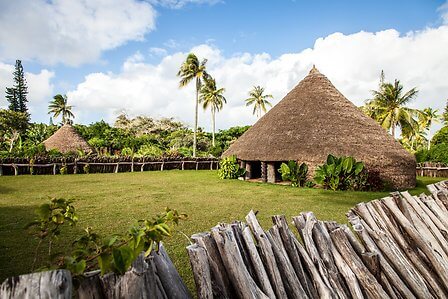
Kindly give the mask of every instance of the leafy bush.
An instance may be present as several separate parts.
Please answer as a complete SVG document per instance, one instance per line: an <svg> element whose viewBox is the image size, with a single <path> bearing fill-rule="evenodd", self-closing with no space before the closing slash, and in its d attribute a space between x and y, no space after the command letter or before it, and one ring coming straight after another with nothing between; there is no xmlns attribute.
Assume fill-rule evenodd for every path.
<svg viewBox="0 0 448 299"><path fill-rule="evenodd" d="M68 172L67 166L65 165L61 167L60 170L60 174L62 175L66 175Z"/></svg>
<svg viewBox="0 0 448 299"><path fill-rule="evenodd" d="M135 153L134 152L131 148L127 147L123 148L121 151L121 155L124 156L131 156Z"/></svg>
<svg viewBox="0 0 448 299"><path fill-rule="evenodd" d="M304 187L307 179L308 170L308 166L304 163L300 164L300 167L296 161L291 160L287 162L289 163L282 163L279 170L278 170L281 174L282 175L282 179L286 181L291 181L291 185L295 187Z"/></svg>
<svg viewBox="0 0 448 299"><path fill-rule="evenodd" d="M83 171L85 174L89 174L90 170L90 165L89 164L85 164L83 167Z"/></svg>
<svg viewBox="0 0 448 299"><path fill-rule="evenodd" d="M435 145L434 145L429 149L431 150L422 150L415 153L416 159L418 163L427 162L435 162L448 163L448 143L439 143Z"/></svg>
<svg viewBox="0 0 448 299"><path fill-rule="evenodd" d="M47 152L48 156L53 157L61 157L64 155L56 149L52 149Z"/></svg>
<svg viewBox="0 0 448 299"><path fill-rule="evenodd" d="M336 157L330 154L328 155L326 163L317 168L314 179L316 183L322 185L325 189L338 190L345 190L349 189L354 190L359 190L363 189L367 179L359 176L364 168L364 164L362 162L358 162L352 157Z"/></svg>
<svg viewBox="0 0 448 299"><path fill-rule="evenodd" d="M432 146L444 143L448 144L448 126L446 126L442 128L437 132L435 134L431 140L431 144L434 145Z"/></svg>
<svg viewBox="0 0 448 299"><path fill-rule="evenodd" d="M159 157L163 155L163 150L156 146L154 145L146 144L141 146L138 152L138 155L149 157Z"/></svg>
<svg viewBox="0 0 448 299"><path fill-rule="evenodd" d="M220 162L220 169L218 170L218 174L219 178L224 179L236 179L241 176L245 174L246 170L240 167L237 161L236 156L233 155L222 159Z"/></svg>

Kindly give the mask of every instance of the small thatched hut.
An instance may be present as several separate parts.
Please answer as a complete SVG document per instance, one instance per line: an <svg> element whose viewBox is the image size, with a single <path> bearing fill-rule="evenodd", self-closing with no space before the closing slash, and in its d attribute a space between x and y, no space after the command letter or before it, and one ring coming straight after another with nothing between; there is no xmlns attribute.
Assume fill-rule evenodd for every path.
<svg viewBox="0 0 448 299"><path fill-rule="evenodd" d="M43 142L47 151L53 149L55 149L62 153L77 152L79 149L87 153L93 151L89 144L80 136L70 124L64 124L60 129L56 131L53 135Z"/></svg>
<svg viewBox="0 0 448 299"><path fill-rule="evenodd" d="M282 161L294 160L307 163L312 174L317 166L324 162L328 154L340 156L353 156L359 161L363 161L369 169L378 171L381 178L396 188L401 189L414 187L416 183L416 162L413 156L403 149L401 145L378 124L372 119L363 114L360 109L344 97L323 74L321 74L314 66L306 77L276 105L237 140L222 156L236 155L247 172L247 178L261 177L264 181L273 182L280 177L277 171Z"/></svg>

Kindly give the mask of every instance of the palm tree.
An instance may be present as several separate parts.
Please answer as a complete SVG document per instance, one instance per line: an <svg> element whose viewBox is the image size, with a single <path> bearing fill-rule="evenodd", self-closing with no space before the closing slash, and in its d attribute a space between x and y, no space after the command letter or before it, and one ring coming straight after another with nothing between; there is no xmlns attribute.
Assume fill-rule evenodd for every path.
<svg viewBox="0 0 448 299"><path fill-rule="evenodd" d="M438 113L438 109L433 109L429 107L424 109L423 110L419 115L419 123L421 130L429 134L431 126L434 122L438 122L442 118L441 117ZM430 140L428 140L428 151L430 148Z"/></svg>
<svg viewBox="0 0 448 299"><path fill-rule="evenodd" d="M205 65L208 59L204 59L200 62L195 54L190 53L185 60L181 66L177 74L181 79L179 84L180 88L184 87L189 84L193 80L195 80L196 86L195 116L194 132L193 141L193 157L197 156L196 155L197 138L198 120L199 92L201 88L202 82L202 78L207 75Z"/></svg>
<svg viewBox="0 0 448 299"><path fill-rule="evenodd" d="M53 99L48 106L49 110L48 114L53 114L53 117L57 117L62 114L62 123L65 124L70 124L73 122L69 119L74 118L74 114L71 112L72 106L68 105L68 100L66 95L64 95L58 94L53 97Z"/></svg>
<svg viewBox="0 0 448 299"><path fill-rule="evenodd" d="M245 100L246 102L246 106L254 105L253 112L253 114L256 114L258 118L259 117L261 116L262 112L266 113L267 109L266 110L266 105L268 105L272 107L271 103L266 99L271 98L273 98L273 96L269 94L267 95L263 95L265 89L259 86L254 86L252 90L249 93L249 98Z"/></svg>
<svg viewBox="0 0 448 299"><path fill-rule="evenodd" d="M201 89L200 101L203 105L203 109L205 110L210 107L212 116L212 146L215 147L215 117L216 113L222 109L224 103L226 103L226 100L223 94L226 90L223 88L217 88L215 78L214 80L211 76L204 77L204 84Z"/></svg>
<svg viewBox="0 0 448 299"><path fill-rule="evenodd" d="M395 80L394 83L381 83L378 91L373 90L372 93L374 97L366 103L369 111L376 120L386 129L391 131L391 135L395 138L395 131L396 127L400 127L403 134L411 134L419 129L418 123L414 117L418 116L421 112L416 109L412 109L405 106L417 96L418 91L415 87L403 94L403 87L399 80Z"/></svg>

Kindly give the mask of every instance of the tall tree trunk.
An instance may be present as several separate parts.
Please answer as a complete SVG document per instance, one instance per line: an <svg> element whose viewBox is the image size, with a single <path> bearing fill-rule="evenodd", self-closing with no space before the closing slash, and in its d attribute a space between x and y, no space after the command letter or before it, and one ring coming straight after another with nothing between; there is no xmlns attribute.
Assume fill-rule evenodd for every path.
<svg viewBox="0 0 448 299"><path fill-rule="evenodd" d="M391 118L391 132L394 139L396 139L395 136L395 123L393 115Z"/></svg>
<svg viewBox="0 0 448 299"><path fill-rule="evenodd" d="M212 113L212 145L214 148L215 144L215 118L216 112L214 107L213 106L211 111Z"/></svg>
<svg viewBox="0 0 448 299"><path fill-rule="evenodd" d="M198 78L196 78L196 94L195 113L194 134L193 145L193 157L196 157L197 137L198 119L198 111L199 97L200 79Z"/></svg>

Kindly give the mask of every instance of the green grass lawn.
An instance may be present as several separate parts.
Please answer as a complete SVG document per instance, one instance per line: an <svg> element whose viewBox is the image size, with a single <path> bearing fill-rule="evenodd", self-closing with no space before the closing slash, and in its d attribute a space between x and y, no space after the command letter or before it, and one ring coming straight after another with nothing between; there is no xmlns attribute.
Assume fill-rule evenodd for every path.
<svg viewBox="0 0 448 299"><path fill-rule="evenodd" d="M387 195L387 193L361 192L337 192L315 189L302 189L286 186L246 182L237 180L219 180L215 171L173 171L155 172L75 175L0 177L0 282L7 277L30 272L35 248L37 243L22 227L34 218L34 209L52 197L61 197L73 200L80 219L76 228L66 231L60 241L59 251L68 251L71 243L85 226L91 226L102 235L125 232L129 226L139 219L150 217L162 211L167 206L188 214L189 218L178 226L178 230L189 236L194 233L208 230L219 222L230 222L234 220L243 220L250 209L259 210L258 218L266 229L271 225L270 216L276 214L284 214L289 218L303 211L313 211L319 219L346 223L345 213L358 202L367 201ZM166 246L171 258L190 289L194 289L194 284L185 248L189 243L188 238L177 232L172 238L166 241ZM442 179L428 178L420 178L418 186L411 192L415 194L427 191L425 185Z"/></svg>

